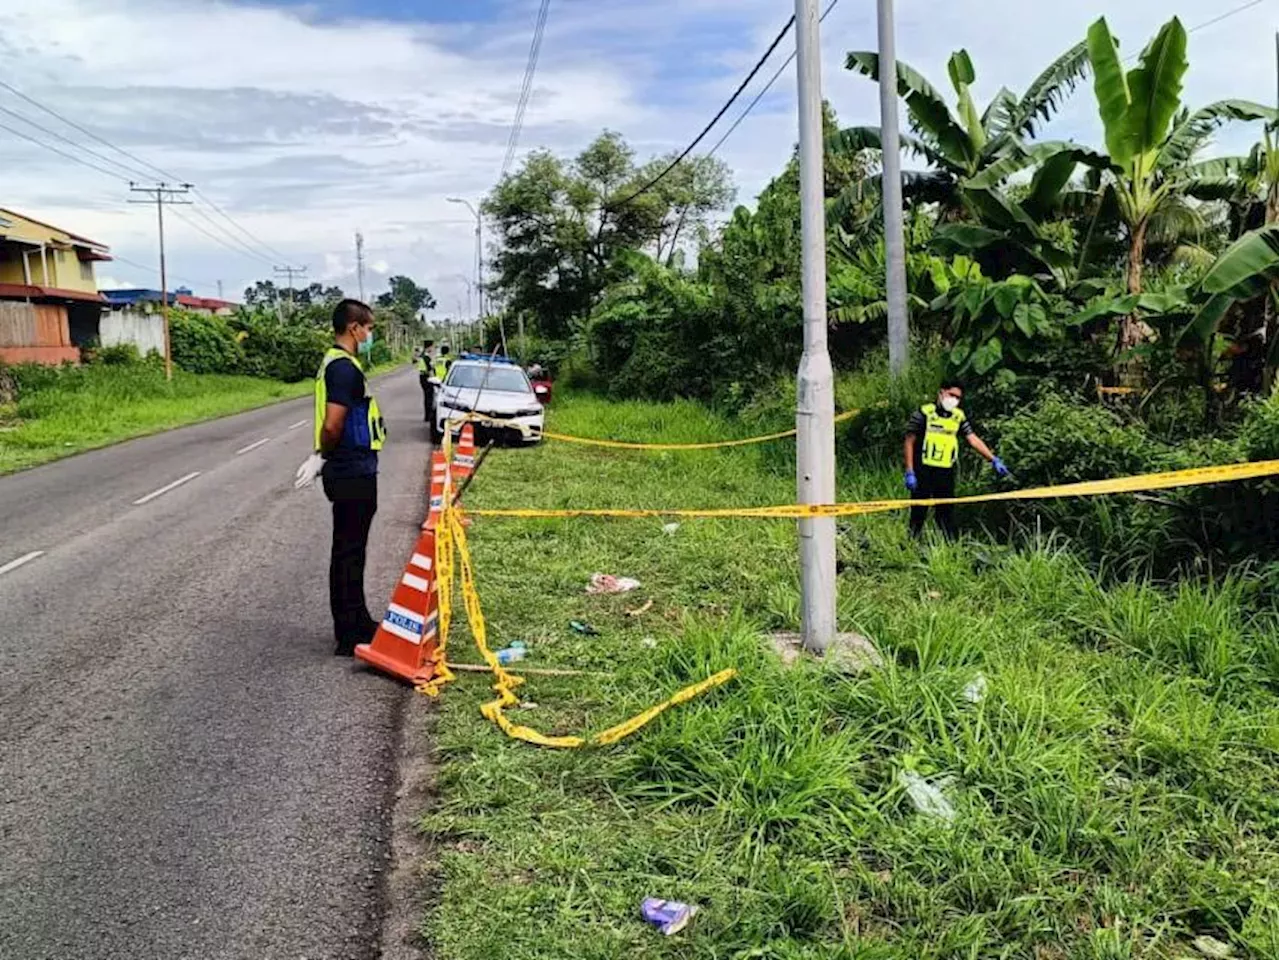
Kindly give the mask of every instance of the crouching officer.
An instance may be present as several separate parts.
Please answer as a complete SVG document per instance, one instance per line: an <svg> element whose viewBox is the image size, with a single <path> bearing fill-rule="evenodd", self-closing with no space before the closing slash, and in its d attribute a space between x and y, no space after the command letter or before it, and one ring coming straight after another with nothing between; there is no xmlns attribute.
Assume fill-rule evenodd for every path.
<svg viewBox="0 0 1280 960"><path fill-rule="evenodd" d="M336 640L335 655L352 656L356 645L370 641L378 627L367 607L364 591L364 574L369 530L377 508L378 453L386 436L385 426L359 357L368 355L373 346L373 312L366 304L346 298L333 311L334 346L326 352L315 379L314 448L323 465L320 471L324 490L332 505L333 525L329 578L330 602ZM299 472L299 483L305 482L306 463Z"/></svg>
<svg viewBox="0 0 1280 960"><path fill-rule="evenodd" d="M963 386L958 380L947 380L941 386L935 402L925 404L911 415L904 440L905 485L915 499L950 498L955 497L955 466L959 453L958 440L962 435L968 444L990 463L999 477L1008 477L1009 470L977 434L959 405L963 397ZM942 504L935 507L935 517L944 537L954 540L956 533L952 504ZM913 506L910 511L909 529L912 537L919 537L928 513L928 506Z"/></svg>

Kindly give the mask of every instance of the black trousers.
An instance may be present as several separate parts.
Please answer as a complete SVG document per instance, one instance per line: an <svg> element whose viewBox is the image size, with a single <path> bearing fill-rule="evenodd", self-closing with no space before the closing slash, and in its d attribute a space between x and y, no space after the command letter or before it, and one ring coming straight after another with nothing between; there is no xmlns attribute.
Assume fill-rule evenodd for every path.
<svg viewBox="0 0 1280 960"><path fill-rule="evenodd" d="M432 412L434 389L428 374L419 374L419 382L423 393L424 407L424 422L430 422L432 417Z"/></svg>
<svg viewBox="0 0 1280 960"><path fill-rule="evenodd" d="M933 467L921 465L916 470L918 484L911 499L948 498L955 496L955 469ZM938 526L945 537L950 540L956 537L953 505L935 505L935 518ZM920 537L929 510L929 506L913 506L910 510L909 528L912 537Z"/></svg>
<svg viewBox="0 0 1280 960"><path fill-rule="evenodd" d="M332 505L333 531L329 579L331 611L334 623L335 639L340 651L370 640L377 626L367 607L364 591L364 576L369 530L377 508L377 477L369 477L323 479L324 490Z"/></svg>

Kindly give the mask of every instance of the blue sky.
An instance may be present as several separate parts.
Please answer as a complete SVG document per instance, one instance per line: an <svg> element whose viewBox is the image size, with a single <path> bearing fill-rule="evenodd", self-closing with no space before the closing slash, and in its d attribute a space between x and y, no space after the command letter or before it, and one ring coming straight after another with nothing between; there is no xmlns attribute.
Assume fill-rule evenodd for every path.
<svg viewBox="0 0 1280 960"><path fill-rule="evenodd" d="M478 200L498 176L538 0L275 0L0 0L0 77L141 157L196 184L256 237L244 251L197 213L219 217L200 205L170 230L171 271L208 295L220 279L230 295L270 272L279 252L308 267L308 277L355 290L353 234L365 234L371 293L392 273L408 273L431 287L447 313L464 306L472 226L450 195ZM572 155L606 127L623 132L642 158L681 147L709 119L793 10L789 0L553 0L540 65L521 144ZM985 101L1003 84L1019 90L1104 13L1127 51L1135 51L1174 12L1192 27L1238 5L1222 0L1091 0L1085 5L1001 0L897 0L898 53L946 90L945 57L959 45L969 49L978 72L976 94ZM0 133L1 203L108 243L122 259L101 271L107 283L154 286L155 228L143 209L126 204L128 172L112 178ZM1276 6L1269 0L1192 35L1185 101L1194 105L1230 96L1274 101ZM734 170L740 202L748 202L789 157L795 137L794 75L789 70L719 153ZM842 70L845 51L874 47L874 5L868 0L841 0L823 27L824 91L845 124L878 122L876 85ZM1099 143L1091 91L1080 88L1045 136ZM53 120L0 90L0 105L55 127ZM1237 151L1254 132L1224 132L1220 150ZM4 113L0 121L42 135Z"/></svg>

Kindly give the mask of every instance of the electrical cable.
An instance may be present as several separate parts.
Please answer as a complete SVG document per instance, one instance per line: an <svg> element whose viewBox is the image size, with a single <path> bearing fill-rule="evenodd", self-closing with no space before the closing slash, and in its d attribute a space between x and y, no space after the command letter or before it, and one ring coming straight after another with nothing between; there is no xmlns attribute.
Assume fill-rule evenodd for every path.
<svg viewBox="0 0 1280 960"><path fill-rule="evenodd" d="M659 173L648 182L621 200L606 204L605 210L615 210L629 203L637 197L653 188L685 159L725 114L764 65L791 28L796 18L792 15L757 62L730 97L711 120L686 148Z"/></svg>
<svg viewBox="0 0 1280 960"><path fill-rule="evenodd" d="M506 176L514 157L532 89L533 80L538 62L550 4L550 0L542 0L538 11L522 84L500 174L500 179Z"/></svg>

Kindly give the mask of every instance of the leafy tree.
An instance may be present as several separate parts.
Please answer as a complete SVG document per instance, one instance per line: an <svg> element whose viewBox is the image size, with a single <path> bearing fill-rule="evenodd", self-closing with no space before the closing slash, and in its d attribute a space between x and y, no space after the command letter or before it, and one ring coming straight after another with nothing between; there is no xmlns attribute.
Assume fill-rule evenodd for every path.
<svg viewBox="0 0 1280 960"><path fill-rule="evenodd" d="M927 161L933 170L903 172L904 195L913 201L938 203L944 221L1002 211L1002 199L986 184L978 186L966 183L998 162L1025 155L1022 136L1033 136L1042 121L1049 119L1089 67L1084 42L1069 49L1036 78L1021 98L1003 87L979 115L970 90L976 75L969 53L962 49L951 54L947 69L956 97L955 115L941 95L919 72L904 62L897 62L897 88L906 105L910 134L901 135L902 146L913 155ZM829 141L829 150L839 156L881 149L879 127L859 126L838 131ZM879 55L868 50L848 53L845 67L879 81ZM1076 144L1041 144L1039 163L1059 152L1085 157ZM838 219L861 194L845 194L833 212ZM870 178L862 188L879 191L879 176ZM1076 165L1071 163L1057 188L1061 188Z"/></svg>
<svg viewBox="0 0 1280 960"><path fill-rule="evenodd" d="M698 228L706 223L709 215L731 203L736 193L729 168L722 160L707 156L691 156L677 165L649 191L632 202L645 203L660 216L657 234L654 241L656 258L670 267L675 262L680 240L695 234ZM649 183L671 164L676 155L670 154L653 160L637 170L637 178L643 183Z"/></svg>
<svg viewBox="0 0 1280 960"><path fill-rule="evenodd" d="M389 290L376 298L376 305L385 308L394 308L408 316L416 316L420 311L434 309L437 302L427 287L418 285L409 277L398 275L388 279Z"/></svg>
<svg viewBox="0 0 1280 960"><path fill-rule="evenodd" d="M1104 187L1114 198L1128 237L1125 280L1129 295L1141 294L1148 236L1154 222L1185 205L1185 199L1196 192L1198 182L1220 176L1219 165L1211 161L1209 167L1193 161L1197 152L1205 146L1212 131L1228 120L1275 119L1276 110L1244 100L1221 100L1194 112L1179 108L1182 80L1189 65L1186 56L1186 32L1177 16L1164 25L1143 51L1137 67L1125 73L1117 45L1104 17L1090 25L1086 43L1094 74L1094 88L1110 163ZM1121 350L1136 346L1147 338L1147 329L1135 313L1122 319L1117 344Z"/></svg>
<svg viewBox="0 0 1280 960"><path fill-rule="evenodd" d="M644 182L634 163L633 151L617 133L606 131L572 161L564 161L545 150L531 153L518 171L504 178L485 200L483 210L501 237L490 286L512 312L534 318L544 336L562 337L583 324L607 285L629 275L623 254L658 241L670 212L670 204L648 193L631 198Z"/></svg>
<svg viewBox="0 0 1280 960"><path fill-rule="evenodd" d="M273 281L268 279L258 281L245 289L243 299L246 306L271 305L277 302L279 293Z"/></svg>

